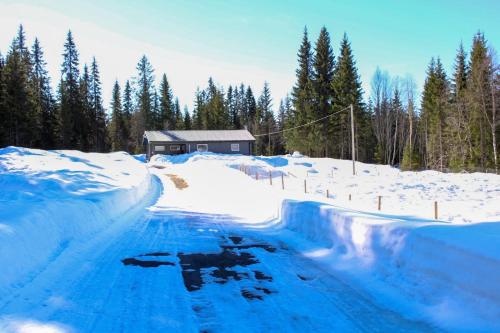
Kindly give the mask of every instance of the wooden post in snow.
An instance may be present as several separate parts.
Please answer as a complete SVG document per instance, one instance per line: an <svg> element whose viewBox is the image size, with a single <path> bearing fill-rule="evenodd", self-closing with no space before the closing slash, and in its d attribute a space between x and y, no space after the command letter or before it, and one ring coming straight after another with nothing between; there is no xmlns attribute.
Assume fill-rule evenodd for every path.
<svg viewBox="0 0 500 333"><path fill-rule="evenodd" d="M258 182L259 176L258 171L256 171L256 179Z"/></svg>
<svg viewBox="0 0 500 333"><path fill-rule="evenodd" d="M306 179L304 179L304 193L307 193L307 190Z"/></svg>
<svg viewBox="0 0 500 333"><path fill-rule="evenodd" d="M436 200L434 203L434 217L437 221L438 217L438 203Z"/></svg>
<svg viewBox="0 0 500 333"><path fill-rule="evenodd" d="M381 200L382 196L378 196L378 209L380 212L381 208Z"/></svg>
<svg viewBox="0 0 500 333"><path fill-rule="evenodd" d="M269 178L270 184L272 187L272 171L269 171Z"/></svg>
<svg viewBox="0 0 500 333"><path fill-rule="evenodd" d="M349 194L349 201L351 201L351 194Z"/></svg>
<svg viewBox="0 0 500 333"><path fill-rule="evenodd" d="M282 189L283 191L285 187L284 186L284 176L282 172L281 177Z"/></svg>
<svg viewBox="0 0 500 333"><path fill-rule="evenodd" d="M330 190L326 189L326 198L329 198L329 191Z"/></svg>

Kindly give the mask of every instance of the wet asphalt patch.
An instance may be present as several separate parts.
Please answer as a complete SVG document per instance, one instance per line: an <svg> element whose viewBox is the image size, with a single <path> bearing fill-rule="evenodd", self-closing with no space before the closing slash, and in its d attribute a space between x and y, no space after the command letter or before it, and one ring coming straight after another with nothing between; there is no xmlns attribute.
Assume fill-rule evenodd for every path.
<svg viewBox="0 0 500 333"><path fill-rule="evenodd" d="M178 256L179 257L185 286L188 291L193 291L198 290L203 286L204 282L202 276L202 269L216 268L209 274L217 279L216 283L226 283L230 277L238 281L244 277L240 273L230 269L236 266L245 267L259 262L253 255L247 252L241 252L239 253L225 249L219 253L201 253L187 254L179 253Z"/></svg>
<svg viewBox="0 0 500 333"><path fill-rule="evenodd" d="M186 288L189 292L194 292L201 289L203 285L209 282L214 282L218 284L224 284L231 280L237 281L246 280L251 280L257 283L254 287L244 287L241 291L241 295L248 300L263 300L264 297L275 292L261 285L263 283L273 282L273 278L258 270L254 270L246 272L239 271L236 269L251 266L259 263L259 260L251 253L245 250L256 248L262 249L269 253L273 253L277 251L275 247L266 243L260 243L245 244L243 236L227 236L231 240L232 244L219 245L222 251L218 253L178 253L177 256L180 264L183 281ZM149 252L151 253L140 254L134 257L122 259L122 263L127 266L131 265L146 268L155 268L161 266L176 266L175 262L163 259L157 257L168 257L172 255L167 252ZM214 279L207 279L207 275L213 278Z"/></svg>
<svg viewBox="0 0 500 333"><path fill-rule="evenodd" d="M127 259L122 259L122 263L127 266L130 265L134 266L138 266L146 268L155 268L161 266L173 266L176 264L171 262L166 261L150 260L141 260L134 258L125 258Z"/></svg>
<svg viewBox="0 0 500 333"><path fill-rule="evenodd" d="M243 239L243 237L239 236L231 236L227 237L233 242L233 244L237 245L241 243Z"/></svg>

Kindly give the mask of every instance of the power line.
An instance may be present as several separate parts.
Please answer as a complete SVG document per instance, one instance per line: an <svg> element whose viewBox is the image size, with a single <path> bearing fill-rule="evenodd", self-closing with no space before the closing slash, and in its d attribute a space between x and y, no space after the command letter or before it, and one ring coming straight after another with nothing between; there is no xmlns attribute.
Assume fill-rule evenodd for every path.
<svg viewBox="0 0 500 333"><path fill-rule="evenodd" d="M344 111L350 108L350 106L348 106L343 109L336 112L327 116L317 119L308 123L297 126L279 131L272 132L263 134L259 134L253 135L255 137L268 136L281 133L299 128L307 126L325 119L331 117Z"/></svg>

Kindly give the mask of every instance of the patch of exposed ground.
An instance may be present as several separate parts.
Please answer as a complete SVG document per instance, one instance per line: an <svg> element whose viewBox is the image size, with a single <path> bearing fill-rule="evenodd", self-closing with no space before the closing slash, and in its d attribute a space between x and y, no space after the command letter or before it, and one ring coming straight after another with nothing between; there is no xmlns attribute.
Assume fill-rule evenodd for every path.
<svg viewBox="0 0 500 333"><path fill-rule="evenodd" d="M182 178L177 175L173 174L166 174L174 184L175 185L177 189L181 190L186 188L189 186L187 182Z"/></svg>

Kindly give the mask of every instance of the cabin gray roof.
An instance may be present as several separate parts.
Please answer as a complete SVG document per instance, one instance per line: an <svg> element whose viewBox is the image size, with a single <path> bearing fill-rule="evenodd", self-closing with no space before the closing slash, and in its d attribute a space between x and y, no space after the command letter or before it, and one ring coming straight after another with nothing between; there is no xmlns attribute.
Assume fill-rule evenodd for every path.
<svg viewBox="0 0 500 333"><path fill-rule="evenodd" d="M255 141L255 139L248 130L170 130L166 130L162 131L145 131L144 137L150 142L193 142L216 141Z"/></svg>

